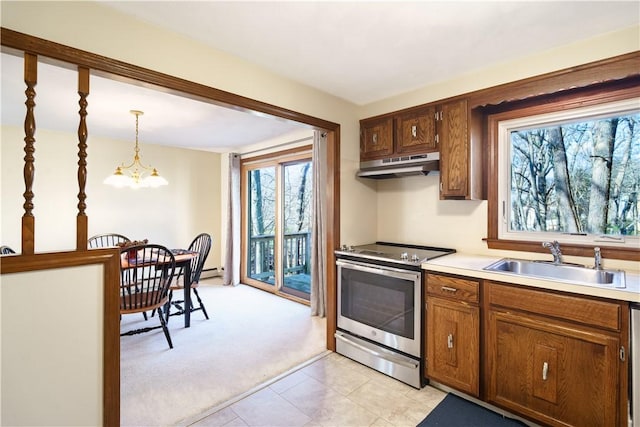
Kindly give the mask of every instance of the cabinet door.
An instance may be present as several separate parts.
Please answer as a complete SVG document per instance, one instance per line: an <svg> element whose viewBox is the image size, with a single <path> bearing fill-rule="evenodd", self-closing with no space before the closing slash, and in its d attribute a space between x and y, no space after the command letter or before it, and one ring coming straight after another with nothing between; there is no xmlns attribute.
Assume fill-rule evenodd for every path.
<svg viewBox="0 0 640 427"><path fill-rule="evenodd" d="M474 396L479 396L479 307L435 297L427 297L427 322L425 330L427 347L427 359L425 376L446 385L457 389Z"/></svg>
<svg viewBox="0 0 640 427"><path fill-rule="evenodd" d="M466 99L441 105L438 124L438 132L440 144L440 160L441 198L466 198L469 194L470 152L469 147L468 114Z"/></svg>
<svg viewBox="0 0 640 427"><path fill-rule="evenodd" d="M435 106L430 106L418 111L402 114L396 118L396 152L402 154L425 153L439 150L436 143L436 120L435 116L436 112Z"/></svg>
<svg viewBox="0 0 640 427"><path fill-rule="evenodd" d="M393 118L388 118L369 121L361 121L361 128L360 155L361 160L370 160L390 156L393 152Z"/></svg>
<svg viewBox="0 0 640 427"><path fill-rule="evenodd" d="M614 336L557 323L550 319L535 318L508 312L490 311L488 321L486 371L488 384L486 397L488 401L531 417L549 425L576 426L611 426L620 425L617 418L618 386L617 388L619 339Z"/></svg>

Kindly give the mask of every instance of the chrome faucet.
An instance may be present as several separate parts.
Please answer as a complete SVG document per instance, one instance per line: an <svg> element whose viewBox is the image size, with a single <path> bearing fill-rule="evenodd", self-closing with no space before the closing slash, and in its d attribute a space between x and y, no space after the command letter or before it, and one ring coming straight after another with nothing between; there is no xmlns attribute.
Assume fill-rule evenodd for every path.
<svg viewBox="0 0 640 427"><path fill-rule="evenodd" d="M596 270L602 270L602 259L600 247L595 247L594 250L594 267L592 267Z"/></svg>
<svg viewBox="0 0 640 427"><path fill-rule="evenodd" d="M558 265L562 263L562 255L558 241L554 241L552 242L543 242L542 245L543 247L548 248L553 256L553 264Z"/></svg>

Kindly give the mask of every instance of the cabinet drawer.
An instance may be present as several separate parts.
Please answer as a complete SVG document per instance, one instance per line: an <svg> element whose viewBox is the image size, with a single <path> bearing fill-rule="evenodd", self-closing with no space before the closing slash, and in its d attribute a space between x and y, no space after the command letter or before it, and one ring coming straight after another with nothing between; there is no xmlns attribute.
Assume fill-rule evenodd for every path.
<svg viewBox="0 0 640 427"><path fill-rule="evenodd" d="M615 331L621 331L621 305L613 302L594 300L572 295L551 293L551 292L518 287L492 282L488 282L486 290L488 304L494 306L500 306L552 317Z"/></svg>
<svg viewBox="0 0 640 427"><path fill-rule="evenodd" d="M475 280L429 273L426 277L427 289L427 294L463 301L476 304L479 302L478 292L479 286L479 282Z"/></svg>

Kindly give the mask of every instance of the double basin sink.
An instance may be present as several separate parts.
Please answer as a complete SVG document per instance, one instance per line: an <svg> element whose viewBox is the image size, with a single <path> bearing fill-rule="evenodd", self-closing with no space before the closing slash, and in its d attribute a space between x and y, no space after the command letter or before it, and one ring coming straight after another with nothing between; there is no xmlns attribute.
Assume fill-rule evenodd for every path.
<svg viewBox="0 0 640 427"><path fill-rule="evenodd" d="M493 272L506 273L522 276L571 282L574 283L621 288L626 288L625 276L625 272L621 270L596 269L579 265L569 264L556 264L552 262L544 261L533 261L508 258L504 258L484 268L484 270Z"/></svg>

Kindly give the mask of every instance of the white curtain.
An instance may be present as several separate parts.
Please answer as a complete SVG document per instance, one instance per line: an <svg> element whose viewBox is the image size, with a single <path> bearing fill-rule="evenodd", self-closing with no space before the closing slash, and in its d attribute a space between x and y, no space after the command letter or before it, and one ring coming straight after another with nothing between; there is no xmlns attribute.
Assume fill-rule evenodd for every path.
<svg viewBox="0 0 640 427"><path fill-rule="evenodd" d="M310 296L311 310L311 314L315 316L325 317L326 313L326 245L326 209L325 198L327 181L326 176L326 134L315 130L313 144L313 204L311 256L311 291Z"/></svg>
<svg viewBox="0 0 640 427"><path fill-rule="evenodd" d="M240 283L240 274L241 244L240 228L241 218L240 189L240 155L235 153L229 153L229 180L228 200L226 252L224 266L223 284L236 286Z"/></svg>

